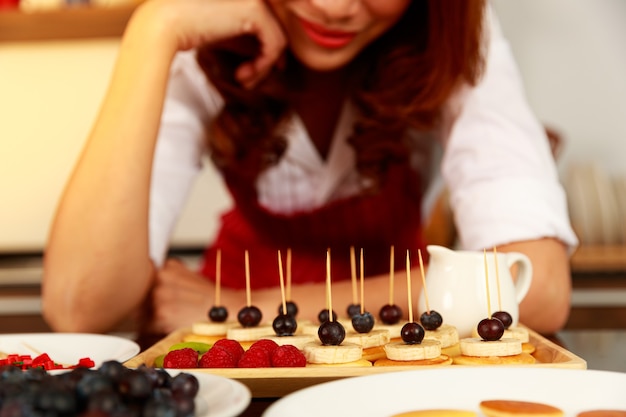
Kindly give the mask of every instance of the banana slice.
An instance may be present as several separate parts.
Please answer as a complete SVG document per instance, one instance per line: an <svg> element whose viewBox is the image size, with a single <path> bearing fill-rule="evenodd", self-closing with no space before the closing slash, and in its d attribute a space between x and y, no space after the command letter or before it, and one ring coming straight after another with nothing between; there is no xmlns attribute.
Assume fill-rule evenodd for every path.
<svg viewBox="0 0 626 417"><path fill-rule="evenodd" d="M297 327L295 333L296 335L306 334L303 330L304 327L311 326L315 324L312 320L304 319L297 319ZM319 324L318 327L319 329ZM316 332L315 335L317 334Z"/></svg>
<svg viewBox="0 0 626 417"><path fill-rule="evenodd" d="M523 343L529 343L529 333L527 329L522 327L510 327L504 331L503 338L508 338L519 339Z"/></svg>
<svg viewBox="0 0 626 417"><path fill-rule="evenodd" d="M370 361L362 358L355 361L342 363L326 364L328 363L307 363L306 367L312 368L323 367L327 367L331 368L336 367L373 367L373 363Z"/></svg>
<svg viewBox="0 0 626 417"><path fill-rule="evenodd" d="M517 339L505 338L495 341L485 341L480 338L465 338L460 340L461 355L478 357L495 356L510 356L522 353L522 342Z"/></svg>
<svg viewBox="0 0 626 417"><path fill-rule="evenodd" d="M226 335L228 329L239 325L236 321L232 321L220 323L207 321L200 321L192 324L192 333L200 335L211 336L222 336Z"/></svg>
<svg viewBox="0 0 626 417"><path fill-rule="evenodd" d="M298 321L298 329L300 330L298 333L309 335L313 335L313 336L317 337L320 324L312 322L301 324Z"/></svg>
<svg viewBox="0 0 626 417"><path fill-rule="evenodd" d="M453 362L452 358L444 354L443 354L438 357L431 359L400 361L392 360L387 358L383 358L375 360L373 365L376 367L386 366L399 367L403 367L410 366L408 367L419 366L426 366L439 365L437 366L451 365Z"/></svg>
<svg viewBox="0 0 626 417"><path fill-rule="evenodd" d="M384 348L388 359L398 361L407 361L429 359L438 358L441 354L441 343L437 341L424 339L420 344L407 344L403 341L387 343Z"/></svg>
<svg viewBox="0 0 626 417"><path fill-rule="evenodd" d="M435 330L426 330L425 333L424 339L429 339L436 340L440 342L443 348L449 347L459 343L459 336L456 327L451 325L444 324Z"/></svg>
<svg viewBox="0 0 626 417"><path fill-rule="evenodd" d="M303 348L303 351L308 363L317 364L321 363L326 364L333 364L351 362L361 359L362 353L362 347L358 345L344 342L340 345L323 345L317 341L306 344Z"/></svg>
<svg viewBox="0 0 626 417"><path fill-rule="evenodd" d="M372 330L367 333L359 333L355 331L348 331L344 339L344 343L353 343L359 345L363 348L367 348L385 345L390 342L389 332L386 330Z"/></svg>
<svg viewBox="0 0 626 417"><path fill-rule="evenodd" d="M267 339L271 339L279 345L292 345L296 347L300 350L303 350L304 346L309 343L313 342L317 339L313 335L301 334L297 334L290 336L276 336L278 335L270 336L266 336L262 338Z"/></svg>
<svg viewBox="0 0 626 417"><path fill-rule="evenodd" d="M394 324L385 324L381 322L380 324L377 322L374 327L374 330L380 329L381 330L385 330L389 331L390 337L392 339L397 339L401 338L401 333L402 327L408 322L404 321Z"/></svg>
<svg viewBox="0 0 626 417"><path fill-rule="evenodd" d="M272 325L259 325L254 327L241 327L241 326L229 328L226 333L226 338L236 340L241 342L244 341L255 341L264 338L274 336L276 335L273 329Z"/></svg>

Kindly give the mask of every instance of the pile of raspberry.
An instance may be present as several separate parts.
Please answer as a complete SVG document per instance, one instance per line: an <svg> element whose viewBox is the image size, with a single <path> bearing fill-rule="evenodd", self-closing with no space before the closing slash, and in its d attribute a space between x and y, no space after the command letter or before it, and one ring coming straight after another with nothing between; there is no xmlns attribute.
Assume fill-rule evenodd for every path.
<svg viewBox="0 0 626 417"><path fill-rule="evenodd" d="M185 348L171 351L166 354L163 364L163 368L175 368L179 369L190 368L254 368L277 367L306 367L306 359L303 353L296 347L292 345L279 345L271 339L261 339L252 344L249 349L245 350L238 341L230 339L220 339L205 353L201 355L195 350L191 348Z"/></svg>

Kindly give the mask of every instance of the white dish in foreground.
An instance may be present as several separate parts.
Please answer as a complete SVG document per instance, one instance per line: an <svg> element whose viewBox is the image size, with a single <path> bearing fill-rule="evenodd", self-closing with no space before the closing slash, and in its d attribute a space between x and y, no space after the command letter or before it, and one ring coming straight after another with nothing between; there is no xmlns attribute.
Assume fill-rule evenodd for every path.
<svg viewBox="0 0 626 417"><path fill-rule="evenodd" d="M198 379L200 386L196 401L196 417L234 417L242 413L250 403L251 399L251 392L245 385L235 380L216 375L185 370L184 372L193 374ZM170 369L172 375L177 374Z"/></svg>
<svg viewBox="0 0 626 417"><path fill-rule="evenodd" d="M0 334L0 351L9 354L27 354L34 357L41 353L47 353L51 360L64 365L76 365L81 358L90 357L95 363L95 368L99 367L102 363L108 360L115 360L123 362L133 357L139 353L140 349L139 345L131 340L117 336L98 334L76 333L24 333L20 334Z"/></svg>
<svg viewBox="0 0 626 417"><path fill-rule="evenodd" d="M541 402L561 408L568 417L583 411L593 409L615 409L626 410L626 396L623 391L626 384L626 373L586 370L550 368L496 367L470 367L452 368L395 372L350 378L325 383L295 392L277 401L266 410L262 417L291 417L372 416L381 417L403 412L424 409L462 409L475 412L480 415L479 403L483 400L494 399L505 399Z"/></svg>

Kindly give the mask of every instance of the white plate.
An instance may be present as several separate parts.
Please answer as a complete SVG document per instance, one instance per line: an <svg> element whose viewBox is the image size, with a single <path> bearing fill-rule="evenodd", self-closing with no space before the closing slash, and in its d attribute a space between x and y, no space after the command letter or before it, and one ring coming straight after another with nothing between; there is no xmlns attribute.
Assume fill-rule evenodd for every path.
<svg viewBox="0 0 626 417"><path fill-rule="evenodd" d="M102 363L108 360L115 360L123 362L133 357L139 353L140 349L139 345L131 340L117 336L97 334L73 333L25 333L21 334L0 334L0 352L11 354L27 354L34 357L41 353L47 353L53 361L66 365L75 365L81 358L90 357L95 363L95 368L99 367Z"/></svg>
<svg viewBox="0 0 626 417"><path fill-rule="evenodd" d="M343 379L322 384L297 391L277 401L266 410L262 417L283 417L382 416L390 416L396 413L422 409L445 408L456 408L475 412L480 415L479 403L483 400L494 399L505 399L541 402L561 408L567 416L574 416L581 411L600 408L605 409L609 408L626 410L626 396L623 391L626 386L626 373L556 368L487 367L452 368L395 372Z"/></svg>
<svg viewBox="0 0 626 417"><path fill-rule="evenodd" d="M235 380L216 375L185 370L184 372L192 374L198 378L200 388L196 400L196 417L233 417L238 415L245 410L250 403L251 399L251 392L245 385ZM170 369L169 371L173 376L177 373Z"/></svg>

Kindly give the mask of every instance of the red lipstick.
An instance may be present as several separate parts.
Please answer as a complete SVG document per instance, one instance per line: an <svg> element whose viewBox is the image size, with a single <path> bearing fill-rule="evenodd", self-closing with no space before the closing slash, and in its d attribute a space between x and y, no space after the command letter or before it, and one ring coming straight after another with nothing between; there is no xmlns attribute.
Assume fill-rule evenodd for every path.
<svg viewBox="0 0 626 417"><path fill-rule="evenodd" d="M320 46L330 49L335 49L340 48L351 42L356 35L354 32L349 32L334 30L330 30L324 27L302 19L299 19L304 31L311 40Z"/></svg>

